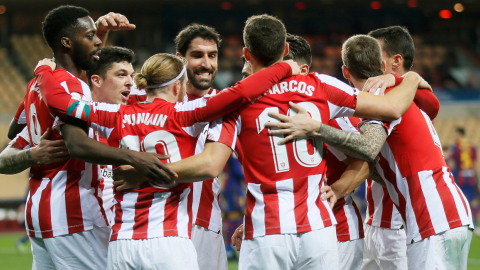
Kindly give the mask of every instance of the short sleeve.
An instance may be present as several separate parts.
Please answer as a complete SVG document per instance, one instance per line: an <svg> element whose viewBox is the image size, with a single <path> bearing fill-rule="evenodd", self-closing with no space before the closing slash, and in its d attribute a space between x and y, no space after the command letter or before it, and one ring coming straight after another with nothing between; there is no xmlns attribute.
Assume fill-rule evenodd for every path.
<svg viewBox="0 0 480 270"><path fill-rule="evenodd" d="M26 126L12 141L8 144L15 148L20 150L27 149L31 147L29 135L28 131L28 127Z"/></svg>
<svg viewBox="0 0 480 270"><path fill-rule="evenodd" d="M207 139L208 141L219 142L224 144L228 146L233 150L235 150L237 139L237 135L236 118L234 115L230 114L214 121L210 122L210 126L208 130Z"/></svg>
<svg viewBox="0 0 480 270"><path fill-rule="evenodd" d="M15 112L14 119L16 123L17 121L17 124L26 124L27 122L26 123L25 105L25 98L24 98L17 109L16 114Z"/></svg>

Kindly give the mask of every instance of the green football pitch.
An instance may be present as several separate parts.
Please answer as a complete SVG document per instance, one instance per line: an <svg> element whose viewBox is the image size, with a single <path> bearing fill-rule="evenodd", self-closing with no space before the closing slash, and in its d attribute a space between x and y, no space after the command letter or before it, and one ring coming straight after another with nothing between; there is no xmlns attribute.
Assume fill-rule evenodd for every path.
<svg viewBox="0 0 480 270"><path fill-rule="evenodd" d="M0 234L0 270L31 270L32 257L30 252L29 245L27 245L22 254L16 249L14 243L23 235L20 233L11 233L9 234ZM480 270L480 238L475 236L474 236L472 240L471 247L469 255L469 259L468 270ZM237 263L231 262L229 265L229 270L237 269Z"/></svg>

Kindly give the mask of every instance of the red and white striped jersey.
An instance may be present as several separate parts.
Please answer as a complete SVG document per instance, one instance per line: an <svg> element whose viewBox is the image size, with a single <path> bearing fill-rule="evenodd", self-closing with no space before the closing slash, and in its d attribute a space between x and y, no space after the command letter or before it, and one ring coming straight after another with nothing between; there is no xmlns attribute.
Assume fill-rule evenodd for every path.
<svg viewBox="0 0 480 270"><path fill-rule="evenodd" d="M198 136L208 124L207 122L195 123L187 115L192 115L195 109L205 107L205 102L200 99L192 102L175 104L156 98L153 102L145 102L127 106L101 103L95 103L89 106L91 110L87 120L90 126L106 138L110 146L168 155L172 156L166 162L175 162L194 154ZM172 187L157 186L149 182L127 192L117 192L115 196L115 222L112 228L111 242L118 239L142 239L165 236L189 237L191 226L190 218L191 212L191 202L189 202L189 195L192 187L192 183L182 183ZM222 118L211 123L212 129L220 132L213 137L209 137L210 140L225 142L221 137L226 135L228 141L234 131L224 133L223 127L217 128L216 125L222 126ZM74 111L70 113L81 119L83 115ZM79 105L76 110L83 109ZM234 148L234 144L229 146Z"/></svg>
<svg viewBox="0 0 480 270"><path fill-rule="evenodd" d="M21 102L14 116L14 119L17 124L26 124L27 122L25 112L25 96L24 98ZM27 93L28 95L28 92Z"/></svg>
<svg viewBox="0 0 480 270"><path fill-rule="evenodd" d="M337 223L336 228L338 241L349 241L364 238L364 234L362 218L358 208L352 197L353 192L338 200L333 209ZM326 175L328 181L328 185L332 185L340 178L347 168L348 166L343 162L347 157L344 153L329 145L328 146L324 157L326 161L327 170ZM351 118L343 117L334 119L329 122L329 125L338 129L350 132L358 133L357 126L360 121L360 118L350 117Z"/></svg>
<svg viewBox="0 0 480 270"><path fill-rule="evenodd" d="M221 211L218 200L220 192L220 183L217 177L216 178L209 180L194 182L192 193L193 193L192 204L193 224L203 227L215 232L221 231L222 227L222 222ZM207 138L219 133L216 131L212 131L208 125L198 137L197 146L196 144L195 154L199 154L203 152ZM184 98L184 101L190 101L200 98L187 93ZM218 93L218 90L211 88L205 96L206 97L212 96Z"/></svg>
<svg viewBox="0 0 480 270"><path fill-rule="evenodd" d="M327 123L331 119L344 116L352 116L356 107L356 99L358 92L344 83L330 76L312 73L305 76L301 75L290 77L275 85L262 96L246 106L236 113L236 125L239 140L243 150L243 164L247 188L247 209L244 221L244 235L245 239L266 235L290 233L301 233L319 229L337 224L327 201L321 201L320 188L324 185L323 180L325 174L324 143L316 138L299 139L284 145L277 144L284 137L278 136L269 136L264 123L277 120L268 116L268 112L277 112L289 115L295 115L294 111L289 108L288 102L292 101L306 109L315 120Z"/></svg>
<svg viewBox="0 0 480 270"><path fill-rule="evenodd" d="M366 219L366 223L372 226L393 229L399 229L405 224L397 208L391 199L387 189L374 181L370 179L367 179L366 194L367 206ZM414 103L425 111L430 117L430 119L434 119L438 113L440 105L437 98L428 90L419 89L416 93Z"/></svg>
<svg viewBox="0 0 480 270"><path fill-rule="evenodd" d="M140 102L146 101L147 95L146 96L146 91L142 89L141 90L137 88L136 84L134 83L129 94L128 103L130 105L135 103Z"/></svg>
<svg viewBox="0 0 480 270"><path fill-rule="evenodd" d="M407 243L416 242L444 231L466 225L472 225L470 208L463 194L458 188L444 159L440 141L429 116L413 103L402 117L392 122L384 122L383 124L387 132L388 137L379 154L380 160L376 165L376 169L384 180L391 198L395 204L406 224ZM366 124L383 123L373 120L367 120Z"/></svg>
<svg viewBox="0 0 480 270"><path fill-rule="evenodd" d="M36 165L31 167L30 176L30 195L27 200L26 211L26 226L28 234L32 237L43 238L48 238L92 229L94 224L100 226L105 226L105 219L101 212L101 206L95 192L96 182L91 180L96 178L96 167L70 157L66 162ZM29 141L33 147L39 144L41 135L54 124L55 119L44 101L45 97L40 93L37 80L33 79L28 86L24 102L29 134ZM62 92L75 97L91 100L90 90L84 82L70 73L62 69L56 69L53 73L55 83L60 84ZM54 140L62 138L57 130L52 130L49 140Z"/></svg>

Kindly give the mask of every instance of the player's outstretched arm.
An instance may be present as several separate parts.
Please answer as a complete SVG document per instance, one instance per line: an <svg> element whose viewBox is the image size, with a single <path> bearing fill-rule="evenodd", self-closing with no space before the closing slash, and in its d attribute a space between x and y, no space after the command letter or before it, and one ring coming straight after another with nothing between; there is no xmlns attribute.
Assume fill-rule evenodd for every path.
<svg viewBox="0 0 480 270"><path fill-rule="evenodd" d="M390 121L400 118L410 106L414 98L416 92L418 88L431 88L416 72L408 72L401 83L393 89L383 96L378 96L363 92L358 93L357 103L354 115L356 117L360 117L370 119L376 119Z"/></svg>
<svg viewBox="0 0 480 270"><path fill-rule="evenodd" d="M41 136L39 144L35 147L27 149L19 149L15 148L15 142L7 146L0 154L0 174L16 174L25 170L38 163L45 164L64 161L68 159L69 157L67 149L63 140L58 140L52 141L48 140L50 133L50 129L46 129L48 130Z"/></svg>
<svg viewBox="0 0 480 270"><path fill-rule="evenodd" d="M182 125L189 126L197 122L210 122L235 111L244 105L261 96L270 88L275 84L288 77L299 74L300 70L297 63L290 60L278 63L274 65L258 72L239 82L233 86L219 92L220 93L212 97L200 99L176 105L181 106L188 107L195 103L201 103L206 101L206 105L192 110L185 111L178 115L177 121Z"/></svg>
<svg viewBox="0 0 480 270"><path fill-rule="evenodd" d="M177 175L162 163L159 160L155 154L133 151L126 149L114 148L101 143L88 137L82 128L72 125L66 124L61 126L62 135L65 139L66 145L71 156L85 162L96 164L123 165L130 165L136 168L141 174L150 179L153 179L167 185L172 184Z"/></svg>
<svg viewBox="0 0 480 270"><path fill-rule="evenodd" d="M294 139L310 137L316 136L326 143L335 147L350 156L365 160L369 162L373 162L377 156L387 137L387 134L383 126L376 124L365 124L360 128L361 134L357 134L337 129L314 120L310 116L307 111L297 104L290 102L290 106L298 113L294 116L290 117L277 113L270 112L269 116L279 120L282 122L269 122L264 125L269 128L269 135L280 135L287 136L278 143L283 144Z"/></svg>

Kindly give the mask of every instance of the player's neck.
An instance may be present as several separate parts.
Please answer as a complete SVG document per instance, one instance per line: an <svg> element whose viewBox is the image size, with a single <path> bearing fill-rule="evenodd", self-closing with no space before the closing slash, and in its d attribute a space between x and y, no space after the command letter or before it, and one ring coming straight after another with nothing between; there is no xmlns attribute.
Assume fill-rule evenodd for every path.
<svg viewBox="0 0 480 270"><path fill-rule="evenodd" d="M264 64L260 63L254 59L252 56L250 62L251 63L252 73L253 74L269 67L270 66L266 66ZM282 58L277 61L273 63L270 65L271 66L279 62L283 61L283 58Z"/></svg>
<svg viewBox="0 0 480 270"><path fill-rule="evenodd" d="M169 92L160 92L156 91L150 92L151 91L147 92L147 101L152 101L155 99L162 99L166 101L171 103L175 103L178 101L178 97L176 96L175 96Z"/></svg>
<svg viewBox="0 0 480 270"><path fill-rule="evenodd" d="M78 77L80 77L82 73L82 70L77 67L76 66L71 58L68 54L59 54L55 55L55 62L57 66L57 68L61 68L64 69L69 72Z"/></svg>
<svg viewBox="0 0 480 270"><path fill-rule="evenodd" d="M404 74L408 72L409 71L405 71L403 68L400 68L396 69L393 73L396 75L402 77L400 76L406 75Z"/></svg>
<svg viewBox="0 0 480 270"><path fill-rule="evenodd" d="M351 76L350 81L353 85L356 88L360 90L362 90L364 86L367 81L366 79L356 79L352 77Z"/></svg>
<svg viewBox="0 0 480 270"><path fill-rule="evenodd" d="M201 90L194 87L192 83L187 82L187 90L186 92L190 95L196 96L199 97L206 96L204 95L208 94L211 88L210 88L206 90Z"/></svg>

